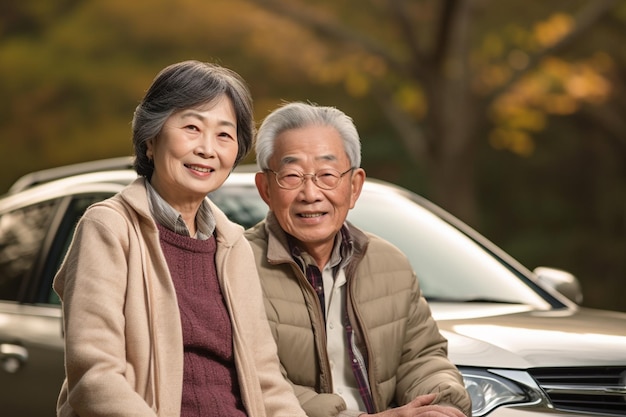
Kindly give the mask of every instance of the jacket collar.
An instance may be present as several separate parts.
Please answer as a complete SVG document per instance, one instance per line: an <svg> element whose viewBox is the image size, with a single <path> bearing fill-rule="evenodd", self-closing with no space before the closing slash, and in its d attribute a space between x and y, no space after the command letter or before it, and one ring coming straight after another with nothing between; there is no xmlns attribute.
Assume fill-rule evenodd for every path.
<svg viewBox="0 0 626 417"><path fill-rule="evenodd" d="M272 211L269 211L265 220L265 229L268 237L267 250L267 258L270 263L275 264L294 262L290 249L289 241L289 237L285 231L281 228L275 215ZM369 242L368 236L357 227L346 221L344 225L351 240L353 251L352 257L356 259L360 259L364 253Z"/></svg>
<svg viewBox="0 0 626 417"><path fill-rule="evenodd" d="M180 213L166 201L156 190L149 181L144 181L147 191L150 211L155 220L161 225L178 234L186 236L190 236L190 232ZM213 235L215 228L215 220L207 198L199 206L195 219L197 228L196 235L196 239L205 240L209 238Z"/></svg>
<svg viewBox="0 0 626 417"><path fill-rule="evenodd" d="M139 217L150 222L156 231L156 223L150 211L146 186L144 177L139 177L126 187L120 193L120 198L137 213ZM216 225L215 228L217 242L222 245L229 247L234 246L237 241L241 239L244 231L243 227L229 220L225 214L209 199L206 199L214 216Z"/></svg>

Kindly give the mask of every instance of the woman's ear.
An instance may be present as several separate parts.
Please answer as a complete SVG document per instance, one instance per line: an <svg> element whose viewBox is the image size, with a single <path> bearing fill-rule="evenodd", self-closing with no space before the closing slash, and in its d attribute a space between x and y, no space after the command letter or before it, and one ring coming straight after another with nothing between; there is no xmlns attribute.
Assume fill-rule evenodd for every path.
<svg viewBox="0 0 626 417"><path fill-rule="evenodd" d="M153 152L154 143L154 139L150 139L146 141L146 155L149 160L153 160L154 156L154 150Z"/></svg>

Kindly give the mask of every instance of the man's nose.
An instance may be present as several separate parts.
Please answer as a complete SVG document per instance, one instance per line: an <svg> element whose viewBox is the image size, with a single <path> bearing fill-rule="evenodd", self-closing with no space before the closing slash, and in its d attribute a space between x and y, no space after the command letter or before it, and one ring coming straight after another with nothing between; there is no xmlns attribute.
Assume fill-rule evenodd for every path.
<svg viewBox="0 0 626 417"><path fill-rule="evenodd" d="M315 174L303 174L303 183L301 187L302 192L306 200L309 201L316 200L319 196L321 189L317 186Z"/></svg>

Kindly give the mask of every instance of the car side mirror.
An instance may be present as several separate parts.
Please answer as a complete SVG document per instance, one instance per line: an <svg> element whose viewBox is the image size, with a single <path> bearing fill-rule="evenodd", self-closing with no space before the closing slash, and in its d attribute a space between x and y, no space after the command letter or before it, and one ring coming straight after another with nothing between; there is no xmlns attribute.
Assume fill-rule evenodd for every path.
<svg viewBox="0 0 626 417"><path fill-rule="evenodd" d="M554 289L578 305L582 304L583 296L581 286L577 278L572 274L566 271L548 267L537 267L533 271L540 282Z"/></svg>

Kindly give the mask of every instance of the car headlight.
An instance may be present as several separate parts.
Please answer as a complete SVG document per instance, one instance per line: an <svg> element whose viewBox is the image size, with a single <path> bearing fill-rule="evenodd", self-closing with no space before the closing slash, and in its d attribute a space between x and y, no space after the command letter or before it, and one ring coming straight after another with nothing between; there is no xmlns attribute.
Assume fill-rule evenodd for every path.
<svg viewBox="0 0 626 417"><path fill-rule="evenodd" d="M492 369L460 368L466 388L471 398L472 404L472 415L475 417L485 416L494 409L505 404L525 404L536 403L542 400L539 389L534 381L526 372L522 371L500 370Z"/></svg>

